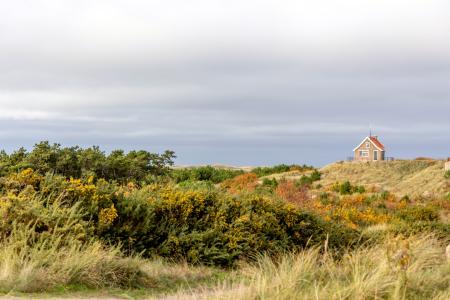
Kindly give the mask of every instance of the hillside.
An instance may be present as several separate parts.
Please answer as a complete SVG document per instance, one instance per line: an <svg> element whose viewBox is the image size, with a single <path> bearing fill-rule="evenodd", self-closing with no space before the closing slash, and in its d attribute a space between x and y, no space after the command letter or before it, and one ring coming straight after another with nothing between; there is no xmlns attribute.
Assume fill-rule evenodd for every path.
<svg viewBox="0 0 450 300"><path fill-rule="evenodd" d="M340 162L331 164L324 167L320 170L323 174L322 179L319 183L325 186L333 184L337 181L342 182L347 180L354 184L369 186L374 186L384 190L387 190L400 196L405 195L415 196L422 195L442 195L450 191L450 182L444 178L444 162L437 160L398 160L400 161L380 162L368 162L364 163L350 162Z"/></svg>

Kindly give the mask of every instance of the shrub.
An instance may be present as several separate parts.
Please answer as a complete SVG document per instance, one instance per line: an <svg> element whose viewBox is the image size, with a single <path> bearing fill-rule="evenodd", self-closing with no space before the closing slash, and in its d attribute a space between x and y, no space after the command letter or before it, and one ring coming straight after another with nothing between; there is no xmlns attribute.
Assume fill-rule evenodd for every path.
<svg viewBox="0 0 450 300"><path fill-rule="evenodd" d="M311 173L310 177L313 182L315 181L319 181L321 179L321 175L322 175L318 170L314 170L312 174Z"/></svg>
<svg viewBox="0 0 450 300"><path fill-rule="evenodd" d="M313 182L317 181L321 179L321 174L319 171L315 170L314 171L310 176L302 175L302 177L298 180L298 184L300 185L307 186L311 186Z"/></svg>
<svg viewBox="0 0 450 300"><path fill-rule="evenodd" d="M272 189L277 188L278 184L278 180L277 182L276 178L271 179L267 178L264 178L262 184L263 186L268 187Z"/></svg>
<svg viewBox="0 0 450 300"><path fill-rule="evenodd" d="M176 183L187 181L209 181L213 183L219 183L245 173L241 170L220 169L209 166L205 166L203 167L189 168L179 169L175 169L171 171L170 175Z"/></svg>
<svg viewBox="0 0 450 300"><path fill-rule="evenodd" d="M415 205L413 206L409 206L401 210L396 214L398 218L402 219L402 220L410 222L425 221L438 221L439 219L439 214L436 208L435 207L427 206Z"/></svg>
<svg viewBox="0 0 450 300"><path fill-rule="evenodd" d="M312 181L311 177L305 175L301 175L303 176L298 180L298 184L302 186L309 186L313 183L313 179Z"/></svg>
<svg viewBox="0 0 450 300"><path fill-rule="evenodd" d="M255 168L250 171L258 176L256 177L261 177L279 173L282 173L290 171L305 171L314 169L313 167L305 165L302 166L293 164L294 165L279 164L281 165L277 165L270 167L259 167Z"/></svg>
<svg viewBox="0 0 450 300"><path fill-rule="evenodd" d="M244 193L234 197L214 191L185 190L169 186L150 186L119 197L115 205L118 215L114 223L102 233L102 238L114 244L122 243L125 249L140 252L147 256L158 255L175 259L184 259L191 263L200 263L212 265L231 266L237 259L248 259L261 252L274 252L305 246L323 242L328 234L334 248L348 244L357 239L357 232L349 229L328 223L309 213L302 212L283 202L265 196Z"/></svg>
<svg viewBox="0 0 450 300"><path fill-rule="evenodd" d="M221 185L221 187L225 189L229 192L233 194L237 194L246 191L254 191L258 184L258 177L253 173L247 173L245 174L236 176L235 178L224 181Z"/></svg>
<svg viewBox="0 0 450 300"><path fill-rule="evenodd" d="M352 194L353 190L351 185L349 181L345 181L344 183L340 185L339 189L339 193L342 195L348 195Z"/></svg>
<svg viewBox="0 0 450 300"><path fill-rule="evenodd" d="M445 172L444 176L446 179L450 179L450 170L449 170Z"/></svg>
<svg viewBox="0 0 450 300"><path fill-rule="evenodd" d="M354 192L361 194L364 194L366 191L364 186L355 186L354 188Z"/></svg>
<svg viewBox="0 0 450 300"><path fill-rule="evenodd" d="M309 199L307 186L303 185L298 186L292 181L283 180L285 181L281 181L275 191L275 194L286 201L295 205L300 206L304 205L306 201L310 200Z"/></svg>
<svg viewBox="0 0 450 300"><path fill-rule="evenodd" d="M84 149L77 146L73 147L63 147L59 144L50 144L47 140L34 145L33 149L29 152L22 148L9 155L3 151L0 156L1 173L4 175L15 173L31 167L37 174L44 175L49 172L55 174L61 175L67 178L73 177L76 178L87 177L93 174L95 178L103 178L108 181L118 181L124 183L130 181L135 181L137 182L145 180L148 175L160 176L167 175L174 162L175 155L174 151L166 150L163 154L151 153L143 150L139 151L131 151L126 153L122 150L114 150L108 156L96 146Z"/></svg>

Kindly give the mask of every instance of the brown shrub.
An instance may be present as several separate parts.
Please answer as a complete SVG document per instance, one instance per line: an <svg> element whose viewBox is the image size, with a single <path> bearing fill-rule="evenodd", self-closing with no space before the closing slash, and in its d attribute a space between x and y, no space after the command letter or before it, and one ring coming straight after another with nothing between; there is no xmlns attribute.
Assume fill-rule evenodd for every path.
<svg viewBox="0 0 450 300"><path fill-rule="evenodd" d="M221 185L221 187L226 189L229 192L233 194L237 194L242 192L245 191L254 191L258 184L258 178L256 174L252 173L247 173L245 174L239 175L231 179L225 180Z"/></svg>
<svg viewBox="0 0 450 300"><path fill-rule="evenodd" d="M288 202L294 204L298 206L304 206L309 199L308 191L308 187L304 185L297 186L293 181L282 180L279 183L275 191L278 196Z"/></svg>

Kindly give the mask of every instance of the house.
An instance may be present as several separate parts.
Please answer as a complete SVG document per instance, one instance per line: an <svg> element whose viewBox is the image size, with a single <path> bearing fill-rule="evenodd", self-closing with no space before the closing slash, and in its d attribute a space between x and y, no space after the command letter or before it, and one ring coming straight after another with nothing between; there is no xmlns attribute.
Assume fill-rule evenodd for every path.
<svg viewBox="0 0 450 300"><path fill-rule="evenodd" d="M386 159L385 152L385 148L383 144L379 141L377 136L371 135L363 139L363 140L357 147L353 149L354 153L354 160L359 161L382 161Z"/></svg>
<svg viewBox="0 0 450 300"><path fill-rule="evenodd" d="M445 170L446 171L450 171L450 158L448 158L446 163L445 164L445 168L444 166Z"/></svg>

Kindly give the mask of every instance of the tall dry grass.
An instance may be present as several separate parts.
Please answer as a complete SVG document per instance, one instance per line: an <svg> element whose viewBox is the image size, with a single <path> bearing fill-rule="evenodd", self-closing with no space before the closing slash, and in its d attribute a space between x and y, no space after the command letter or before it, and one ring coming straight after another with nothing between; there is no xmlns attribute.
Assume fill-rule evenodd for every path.
<svg viewBox="0 0 450 300"><path fill-rule="evenodd" d="M107 247L96 241L81 242L63 234L37 235L33 226L21 226L14 228L9 236L0 241L0 292L18 291L23 292L32 292L48 290L59 285L81 284L90 287L124 287L135 286L145 282L146 277L141 268L141 260L136 257L123 257L118 247Z"/></svg>
<svg viewBox="0 0 450 300"><path fill-rule="evenodd" d="M450 299L450 264L445 260L443 243L432 236L428 235L412 237L407 240L390 239L376 246L364 247L348 252L339 259L335 258L329 253L313 249L307 250L297 253L286 254L275 260L267 256L262 257L256 265L246 267L242 271L242 279L225 282L215 288L193 293L180 292L170 299Z"/></svg>

